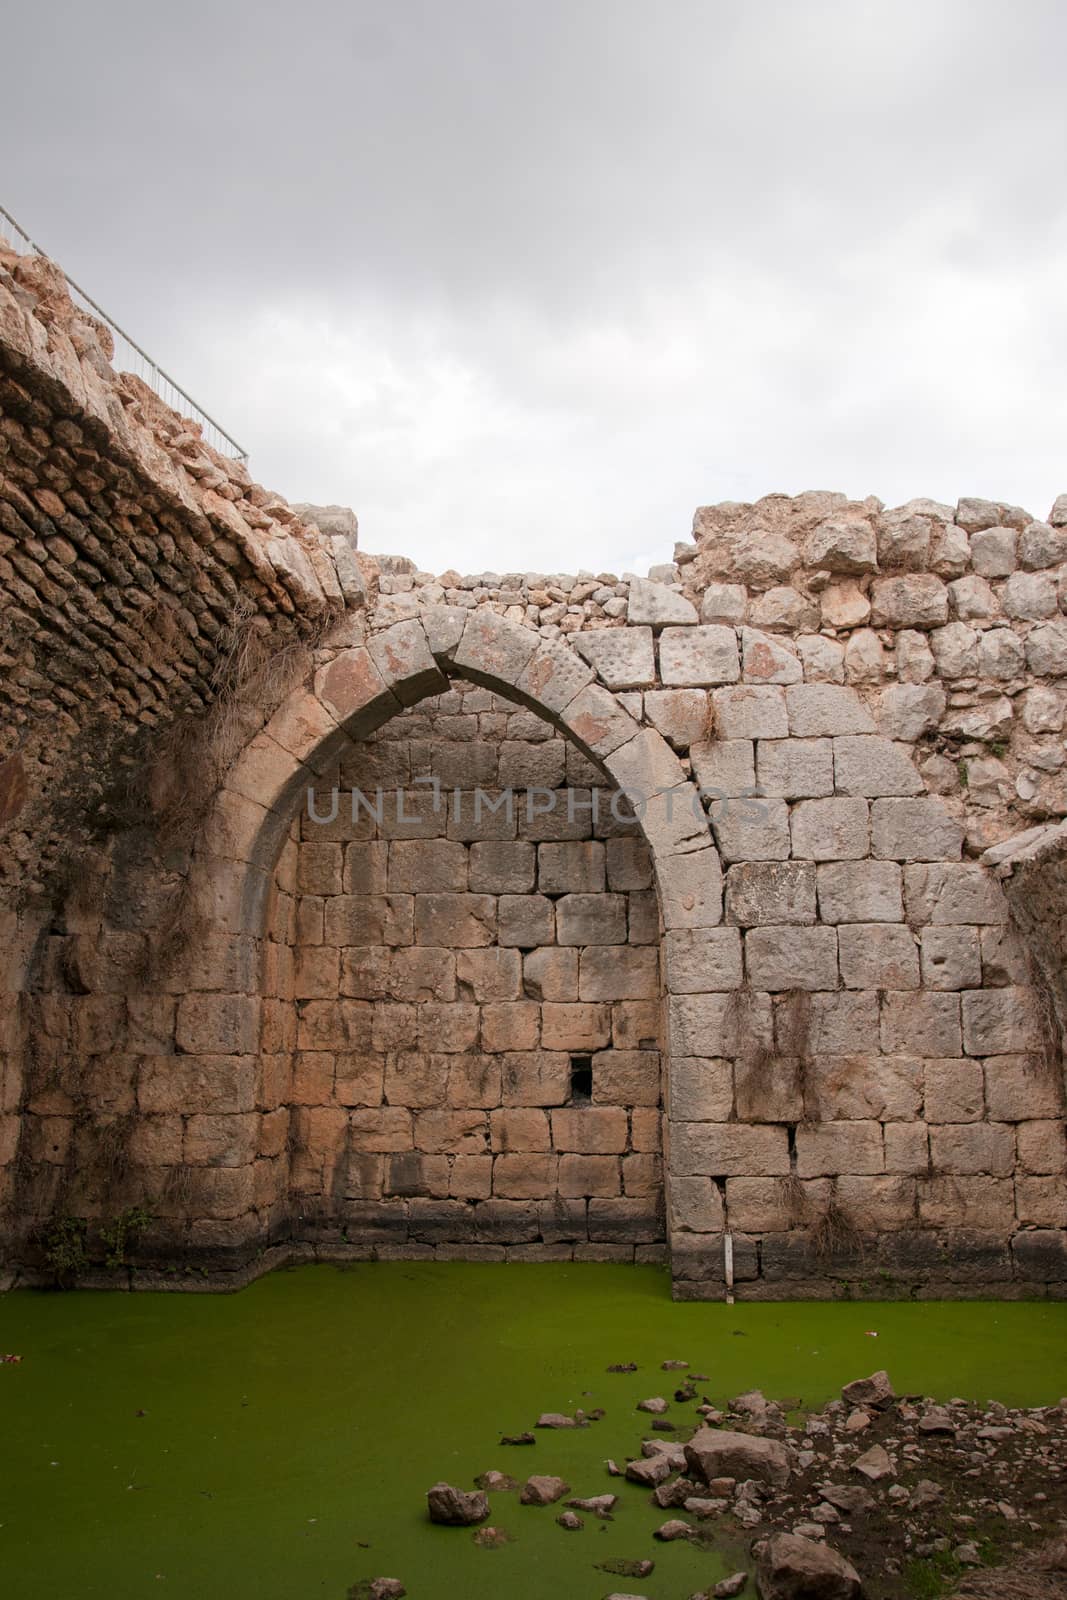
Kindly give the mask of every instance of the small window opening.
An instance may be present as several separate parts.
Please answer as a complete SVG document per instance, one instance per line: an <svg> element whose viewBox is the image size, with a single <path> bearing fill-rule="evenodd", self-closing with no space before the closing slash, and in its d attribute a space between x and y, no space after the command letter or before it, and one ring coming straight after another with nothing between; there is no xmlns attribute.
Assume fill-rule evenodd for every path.
<svg viewBox="0 0 1067 1600"><path fill-rule="evenodd" d="M588 1055L572 1055L570 1059L570 1077L571 1103L577 1105L587 1105L591 1103L592 1095L592 1057Z"/></svg>

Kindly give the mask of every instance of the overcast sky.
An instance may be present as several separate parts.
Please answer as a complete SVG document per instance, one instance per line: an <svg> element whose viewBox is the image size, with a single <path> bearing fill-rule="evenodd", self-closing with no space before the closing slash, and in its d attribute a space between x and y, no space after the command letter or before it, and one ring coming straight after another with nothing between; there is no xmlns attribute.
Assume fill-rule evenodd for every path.
<svg viewBox="0 0 1067 1600"><path fill-rule="evenodd" d="M1018 501L1042 517L1067 483L1067 9L1060 0L729 0L341 0L292 6L262 0L79 2L5 12L1 203L249 449L254 476L292 498L353 505L365 549L409 553L430 569L642 570L688 534L695 505L820 486L887 500L975 493Z"/></svg>

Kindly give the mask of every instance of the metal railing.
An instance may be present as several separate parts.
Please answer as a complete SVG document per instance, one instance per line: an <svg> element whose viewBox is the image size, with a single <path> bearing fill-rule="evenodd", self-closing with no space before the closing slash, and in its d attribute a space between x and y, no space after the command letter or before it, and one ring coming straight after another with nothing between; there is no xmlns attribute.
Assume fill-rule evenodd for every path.
<svg viewBox="0 0 1067 1600"><path fill-rule="evenodd" d="M172 378L60 267L72 299L108 326L115 341L115 365L121 360L125 369L133 372L152 389L172 409L200 424L205 441L220 453L242 462L247 462L248 453ZM0 205L0 236L20 254L47 255L4 207Z"/></svg>

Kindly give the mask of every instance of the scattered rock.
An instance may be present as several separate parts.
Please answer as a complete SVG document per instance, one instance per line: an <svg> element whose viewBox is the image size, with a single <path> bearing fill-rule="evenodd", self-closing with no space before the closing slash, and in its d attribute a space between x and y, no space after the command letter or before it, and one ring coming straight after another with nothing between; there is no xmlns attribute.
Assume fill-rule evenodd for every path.
<svg viewBox="0 0 1067 1600"><path fill-rule="evenodd" d="M777 1440L726 1430L716 1430L706 1427L698 1430L684 1450L688 1467L708 1482L715 1478L728 1475L740 1478L749 1478L781 1486L788 1481L791 1469L789 1450Z"/></svg>
<svg viewBox="0 0 1067 1600"><path fill-rule="evenodd" d="M567 1531L581 1531L584 1527L584 1520L572 1511L563 1511L556 1519L557 1524Z"/></svg>
<svg viewBox="0 0 1067 1600"><path fill-rule="evenodd" d="M488 1498L483 1491L464 1492L444 1482L438 1482L427 1493L427 1501L430 1520L438 1524L454 1526L471 1526L486 1519L490 1510Z"/></svg>
<svg viewBox="0 0 1067 1600"><path fill-rule="evenodd" d="M473 1537L474 1544L480 1548L491 1549L499 1549L512 1542L512 1536L503 1529L493 1526L487 1526L476 1531Z"/></svg>
<svg viewBox="0 0 1067 1600"><path fill-rule="evenodd" d="M838 1510L851 1514L868 1510L874 1503L874 1499L868 1490L858 1485L824 1485L821 1490L823 1499Z"/></svg>
<svg viewBox="0 0 1067 1600"><path fill-rule="evenodd" d="M745 1589L748 1579L748 1574L744 1571L739 1571L719 1581L713 1588L711 1593L715 1600L731 1600Z"/></svg>
<svg viewBox="0 0 1067 1600"><path fill-rule="evenodd" d="M671 1475L672 1469L666 1455L659 1454L649 1458L642 1458L629 1461L626 1466L625 1475L628 1480L650 1489L654 1488Z"/></svg>
<svg viewBox="0 0 1067 1600"><path fill-rule="evenodd" d="M611 1558L597 1565L597 1570L603 1571L618 1576L645 1578L651 1575L655 1567L654 1561L650 1559L629 1560L624 1558ZM616 1596L614 1600L625 1600L625 1597Z"/></svg>
<svg viewBox="0 0 1067 1600"><path fill-rule="evenodd" d="M940 1485L930 1479L922 1479L915 1485L910 1494L908 1504L910 1510L920 1510L939 1503L943 1497L944 1492Z"/></svg>
<svg viewBox="0 0 1067 1600"><path fill-rule="evenodd" d="M956 1426L952 1418L947 1411L939 1407L933 1407L925 1411L919 1419L917 1426L919 1432L929 1435L935 1434L956 1435Z"/></svg>
<svg viewBox="0 0 1067 1600"><path fill-rule="evenodd" d="M887 1452L881 1445L875 1444L853 1463L853 1470L858 1472L872 1482L881 1480L893 1473L893 1466Z"/></svg>
<svg viewBox="0 0 1067 1600"><path fill-rule="evenodd" d="M628 1363L618 1363L610 1365L606 1369L608 1373L623 1374L630 1373L634 1373L639 1370L637 1364L632 1362Z"/></svg>
<svg viewBox="0 0 1067 1600"><path fill-rule="evenodd" d="M896 1397L886 1370L880 1370L867 1378L856 1380L845 1385L841 1391L843 1402L854 1407L867 1406L879 1409L884 1409L891 1405Z"/></svg>
<svg viewBox="0 0 1067 1600"><path fill-rule="evenodd" d="M500 1446L533 1446L536 1442L535 1436L529 1432L526 1432L515 1435L503 1435L500 1440Z"/></svg>
<svg viewBox="0 0 1067 1600"><path fill-rule="evenodd" d="M566 1429L573 1428L578 1425L574 1417L558 1413L544 1413L537 1420L536 1427L542 1429Z"/></svg>
<svg viewBox="0 0 1067 1600"><path fill-rule="evenodd" d="M548 1475L531 1475L522 1487L519 1497L520 1504L544 1506L556 1502L569 1491L570 1486L560 1477Z"/></svg>
<svg viewBox="0 0 1067 1600"><path fill-rule="evenodd" d="M665 1371L682 1370L688 1369L690 1363L685 1360L666 1360L661 1363L661 1370Z"/></svg>
<svg viewBox="0 0 1067 1600"><path fill-rule="evenodd" d="M568 1506L580 1511L584 1511L605 1519L610 1517L617 1503L618 1497L611 1493L596 1496L581 1498L573 1498L567 1501Z"/></svg>
<svg viewBox="0 0 1067 1600"><path fill-rule="evenodd" d="M668 1410L668 1403L663 1397L654 1397L637 1402L637 1410L657 1415L661 1415Z"/></svg>
<svg viewBox="0 0 1067 1600"><path fill-rule="evenodd" d="M761 1600L855 1600L861 1593L860 1577L851 1563L827 1545L795 1534L776 1534L764 1542L759 1554L757 1570L757 1583Z"/></svg>
<svg viewBox="0 0 1067 1600"><path fill-rule="evenodd" d="M509 1475L495 1470L490 1470L476 1477L474 1481L477 1488L489 1492L512 1492L518 1487L517 1481Z"/></svg>
<svg viewBox="0 0 1067 1600"><path fill-rule="evenodd" d="M364 1580L353 1585L347 1592L347 1600L402 1600L408 1591L400 1580L387 1577L379 1577L371 1580Z"/></svg>
<svg viewBox="0 0 1067 1600"><path fill-rule="evenodd" d="M653 1532L653 1537L663 1542L671 1542L681 1539L687 1539L692 1537L695 1531L691 1525L679 1519L672 1519L663 1524Z"/></svg>

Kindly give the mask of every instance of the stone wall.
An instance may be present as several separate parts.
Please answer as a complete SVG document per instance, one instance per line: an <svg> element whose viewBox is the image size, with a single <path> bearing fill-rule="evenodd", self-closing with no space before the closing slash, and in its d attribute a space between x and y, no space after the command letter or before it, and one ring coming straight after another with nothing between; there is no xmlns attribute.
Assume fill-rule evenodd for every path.
<svg viewBox="0 0 1067 1600"><path fill-rule="evenodd" d="M204 451L183 422L112 373L47 272L16 265L0 275L4 470L5 692L0 872L7 889L2 1118L10 1258L33 1267L50 1218L150 1203L158 1219L141 1244L140 1267L248 1272L295 1255L656 1254L664 1230L678 1296L723 1294L729 1237L737 1292L750 1297L848 1293L1062 1295L1067 1274L1062 1038L1067 911L1067 496L1045 521L987 500L884 506L825 493L702 508L689 541L650 575L426 574L401 558L356 558L331 508L321 528ZM428 776L467 801L510 784L609 798L608 821L553 832L567 808L510 824L489 812L477 830L434 814ZM335 779L342 789L404 783L414 824L308 820L307 799L325 816ZM227 688L237 606L285 659L285 671ZM157 744L133 814L120 804L146 721L195 742ZM592 1056L590 1104L571 1078L572 1056ZM176 830L173 797L184 785L201 799ZM75 883L53 870L69 841L80 850Z"/></svg>

